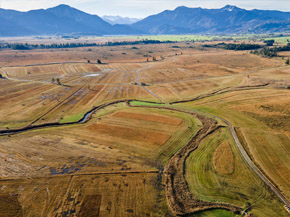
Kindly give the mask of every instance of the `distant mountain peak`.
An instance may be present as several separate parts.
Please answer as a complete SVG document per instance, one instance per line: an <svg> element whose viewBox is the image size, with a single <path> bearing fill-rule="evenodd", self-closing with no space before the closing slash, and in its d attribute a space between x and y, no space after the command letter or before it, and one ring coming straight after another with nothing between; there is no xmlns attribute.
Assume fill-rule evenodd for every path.
<svg viewBox="0 0 290 217"><path fill-rule="evenodd" d="M73 8L70 6L65 4L62 4L58 5L54 7L51 8Z"/></svg>
<svg viewBox="0 0 290 217"><path fill-rule="evenodd" d="M225 6L221 9L227 11L231 12L238 9L240 10L241 9L237 7L232 5L227 5Z"/></svg>
<svg viewBox="0 0 290 217"><path fill-rule="evenodd" d="M188 7L184 6L180 6L178 7L174 10L184 9L188 9Z"/></svg>
<svg viewBox="0 0 290 217"><path fill-rule="evenodd" d="M106 15L101 18L112 25L118 24L122 24L129 25L137 22L141 20L140 18L125 17L119 16L114 16Z"/></svg>
<svg viewBox="0 0 290 217"><path fill-rule="evenodd" d="M191 8L184 6L180 6L178 7L174 10L172 11L177 11L181 12L186 11L193 9L198 10L202 10L202 8L201 7Z"/></svg>

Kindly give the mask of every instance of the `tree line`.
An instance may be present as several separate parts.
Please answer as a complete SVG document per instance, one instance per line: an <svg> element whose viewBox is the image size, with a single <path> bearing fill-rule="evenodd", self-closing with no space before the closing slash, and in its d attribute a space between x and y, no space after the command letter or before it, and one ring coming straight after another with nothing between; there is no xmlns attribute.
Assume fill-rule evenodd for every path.
<svg viewBox="0 0 290 217"><path fill-rule="evenodd" d="M264 48L259 50L251 51L252 54L254 54L266 57L276 57L278 56L278 52L286 51L290 51L290 44L289 42L286 46L274 47L273 48L265 47Z"/></svg>
<svg viewBox="0 0 290 217"><path fill-rule="evenodd" d="M203 45L203 47L216 48L220 48L228 50L237 50L235 51L242 50L251 50L250 53L253 54L259 55L265 57L276 57L278 56L278 52L286 51L290 51L290 43L284 46L274 47L272 47L275 42L274 40L266 40L264 41L265 45L255 44L248 44L244 43L238 44L234 44L228 43L230 44L222 43L210 45ZM285 63L288 64L290 63Z"/></svg>
<svg viewBox="0 0 290 217"><path fill-rule="evenodd" d="M219 44L207 45L203 45L203 47L221 48L223 49L230 50L253 50L262 48L263 46L259 44L249 44L243 43L239 44L227 43L217 43Z"/></svg>
<svg viewBox="0 0 290 217"><path fill-rule="evenodd" d="M173 43L177 43L174 41L170 41L150 40L142 40L138 41L132 41L112 42L108 42L100 44L96 43L61 43L43 44L39 44L19 43L1 43L0 45L0 49L5 49L22 50L43 49L47 49L68 48L89 47L96 47L111 46L132 45L152 44Z"/></svg>

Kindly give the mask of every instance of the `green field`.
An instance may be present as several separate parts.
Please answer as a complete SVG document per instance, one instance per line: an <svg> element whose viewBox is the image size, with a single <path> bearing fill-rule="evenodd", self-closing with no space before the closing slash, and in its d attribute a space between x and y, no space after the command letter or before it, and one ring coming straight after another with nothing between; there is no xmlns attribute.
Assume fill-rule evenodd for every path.
<svg viewBox="0 0 290 217"><path fill-rule="evenodd" d="M260 41L269 40L273 39L274 40L280 44L287 44L288 41L290 41L290 36L286 36L279 34L272 35L264 34L253 34L231 35L204 35L186 34L183 34L179 35L151 35L129 36L118 36L94 37L92 38L103 39L109 39L116 40L125 41L129 39L136 40L150 40L169 41L186 42L190 42L194 41L196 42L217 41L224 41L231 40L242 41L249 40ZM93 37L88 37L91 38Z"/></svg>
<svg viewBox="0 0 290 217"><path fill-rule="evenodd" d="M132 101L129 103L133 106L155 106L164 107L165 105L166 104L161 104L148 102L136 101Z"/></svg>
<svg viewBox="0 0 290 217"><path fill-rule="evenodd" d="M215 210L211 210L198 213L191 215L187 216L190 217L236 217L234 216L236 215L231 212L226 210L216 209Z"/></svg>
<svg viewBox="0 0 290 217"><path fill-rule="evenodd" d="M261 216L287 216L287 213L283 210L283 206L248 166L244 161L235 145L227 128L223 128L206 138L200 145L199 148L190 155L186 162L186 177L190 188L193 194L199 198L206 201L223 202L237 205L252 212L256 215ZM219 161L217 165L231 163L234 169L226 173L222 173L215 168L214 163L214 156L217 149L224 142L230 145L230 148L233 155L232 162L228 154L222 158L223 162ZM204 216L212 216L210 215L201 215Z"/></svg>
<svg viewBox="0 0 290 217"><path fill-rule="evenodd" d="M79 114L78 115L72 116L65 116L62 120L61 118L60 123L67 123L79 121L85 114L85 112Z"/></svg>
<svg viewBox="0 0 290 217"><path fill-rule="evenodd" d="M290 42L290 36L286 36L284 37L273 37L265 38L265 40L276 40L274 41L280 44L286 44Z"/></svg>

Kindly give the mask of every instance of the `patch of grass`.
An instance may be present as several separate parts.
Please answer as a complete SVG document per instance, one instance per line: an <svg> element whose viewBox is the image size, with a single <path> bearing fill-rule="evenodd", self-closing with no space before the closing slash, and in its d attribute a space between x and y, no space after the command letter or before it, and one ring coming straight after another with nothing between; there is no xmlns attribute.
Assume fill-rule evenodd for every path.
<svg viewBox="0 0 290 217"><path fill-rule="evenodd" d="M282 37L273 37L265 38L265 40L276 40L274 41L280 44L285 44L285 45L290 42L290 37L288 36L284 36Z"/></svg>
<svg viewBox="0 0 290 217"><path fill-rule="evenodd" d="M79 115L69 116L65 116L62 120L61 118L60 123L67 123L79 121L85 114L85 112L81 113L77 114Z"/></svg>
<svg viewBox="0 0 290 217"><path fill-rule="evenodd" d="M134 106L158 106L163 107L166 105L164 104L152 103L148 102L136 101L131 101L130 104Z"/></svg>
<svg viewBox="0 0 290 217"><path fill-rule="evenodd" d="M139 40L149 40L170 41L175 41L179 42L188 41L217 41L234 40L238 41L253 40L260 40L260 41L273 39L277 42L286 44L287 40L289 40L290 42L290 37L288 36L279 36L280 34L275 35L271 36L267 34L252 34L230 35L226 35L222 36L218 35L199 35L189 34L185 34L183 35L163 35L141 36L118 36L96 37L94 38L101 39L107 39L105 40L112 39L121 39L126 40L130 39Z"/></svg>
<svg viewBox="0 0 290 217"><path fill-rule="evenodd" d="M197 214L190 215L187 217L235 217L235 213L234 215L232 212L225 210L219 209L215 209L213 210L205 211L197 213Z"/></svg>

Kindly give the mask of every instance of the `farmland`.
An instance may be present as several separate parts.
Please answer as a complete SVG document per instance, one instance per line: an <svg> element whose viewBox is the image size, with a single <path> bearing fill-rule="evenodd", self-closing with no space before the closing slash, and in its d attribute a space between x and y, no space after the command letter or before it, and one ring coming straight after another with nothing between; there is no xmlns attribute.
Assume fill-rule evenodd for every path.
<svg viewBox="0 0 290 217"><path fill-rule="evenodd" d="M4 79L0 79L0 216L58 216L242 216L279 216L288 215L277 192L289 201L290 150L289 106L290 68L281 56L270 59L251 54L247 51L231 51L214 48L203 48L203 42L180 42L172 44L100 47L18 51L14 50L0 50L0 72ZM234 129L238 139L250 160L268 180L266 184L245 158L237 144L230 127ZM102 41L105 38L91 38L89 42ZM276 188L271 190L269 183Z"/></svg>

